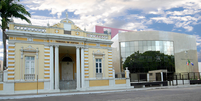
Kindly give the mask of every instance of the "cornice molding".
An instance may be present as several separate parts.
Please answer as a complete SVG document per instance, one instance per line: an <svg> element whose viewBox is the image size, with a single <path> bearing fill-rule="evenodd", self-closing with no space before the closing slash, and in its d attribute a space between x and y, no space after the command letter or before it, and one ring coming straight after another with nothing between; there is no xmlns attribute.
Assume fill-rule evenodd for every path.
<svg viewBox="0 0 201 101"><path fill-rule="evenodd" d="M13 30L10 30L6 31L6 33L8 36L12 36L23 37L21 36L25 37L38 38L48 39L57 40L59 39L60 40L70 40L77 41L88 42L97 43L112 44L113 42L111 40L101 39L90 38L78 36L66 35L57 34L49 33L41 33L33 32L19 31Z"/></svg>

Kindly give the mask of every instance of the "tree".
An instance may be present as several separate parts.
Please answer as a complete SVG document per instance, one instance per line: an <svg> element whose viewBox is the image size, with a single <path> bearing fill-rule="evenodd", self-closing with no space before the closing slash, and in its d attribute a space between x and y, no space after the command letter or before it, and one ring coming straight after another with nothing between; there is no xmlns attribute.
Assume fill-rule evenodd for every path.
<svg viewBox="0 0 201 101"><path fill-rule="evenodd" d="M4 47L4 51L3 66L4 71L6 69L6 65L7 61L6 63L7 58L6 51L6 43L7 35L5 33L6 29L10 29L8 27L8 23L12 21L12 17L20 18L20 19L24 20L29 23L31 23L31 22L26 16L26 15L30 17L31 17L30 13L27 11L23 5L16 3L20 1L21 0L1 0L0 5L0 15L2 19L1 20L1 27L3 32L2 37L2 39Z"/></svg>
<svg viewBox="0 0 201 101"><path fill-rule="evenodd" d="M170 72L174 72L175 70L174 71L175 66L174 61L174 56L170 55L166 55L163 53L158 52L160 51L147 51L143 53L139 53L139 52L140 51L136 52L127 57L124 63L123 64L123 68L128 67L128 68L131 73L142 72L147 72L151 70L167 69Z"/></svg>

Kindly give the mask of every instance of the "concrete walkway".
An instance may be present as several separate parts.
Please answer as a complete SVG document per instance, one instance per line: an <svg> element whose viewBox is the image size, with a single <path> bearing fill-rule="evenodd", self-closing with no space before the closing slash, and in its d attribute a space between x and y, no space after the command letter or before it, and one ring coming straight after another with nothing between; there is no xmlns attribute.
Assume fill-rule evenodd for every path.
<svg viewBox="0 0 201 101"><path fill-rule="evenodd" d="M11 99L17 99L32 98L48 97L53 96L59 96L74 95L89 94L105 93L118 92L133 91L145 90L160 89L178 88L193 87L201 87L201 85L179 85L177 86L168 86L154 87L138 88L125 89L113 90L105 90L99 91L101 90L97 91L80 91L72 92L74 91L68 92L53 93L49 93L47 94L41 93L37 95L38 94L24 94L8 95L0 95L0 100Z"/></svg>

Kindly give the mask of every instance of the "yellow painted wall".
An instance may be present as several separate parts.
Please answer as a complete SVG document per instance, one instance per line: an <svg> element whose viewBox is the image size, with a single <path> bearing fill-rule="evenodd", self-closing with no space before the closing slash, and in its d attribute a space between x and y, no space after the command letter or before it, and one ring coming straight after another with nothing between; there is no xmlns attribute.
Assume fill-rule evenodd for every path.
<svg viewBox="0 0 201 101"><path fill-rule="evenodd" d="M89 84L90 87L99 86L109 86L109 80L91 80L90 79Z"/></svg>
<svg viewBox="0 0 201 101"><path fill-rule="evenodd" d="M21 66L21 62L24 62L22 63L23 65L23 73L25 73L25 56L35 56L35 75L37 72L37 67L39 70L38 69L39 73L39 79L44 79L44 45L36 44L28 44L16 43L15 46L15 80L19 80L21 76L21 72L20 68ZM36 55L33 53L28 53L24 52L23 59L23 61L21 61L21 50L20 52L21 47L24 47L24 49L28 47L30 45L34 48L36 49L37 47L39 51L39 58L38 63L39 63L37 66L37 62ZM35 77L36 79L36 74Z"/></svg>
<svg viewBox="0 0 201 101"><path fill-rule="evenodd" d="M72 30L73 29L77 29L81 30L78 26L74 25L71 25Z"/></svg>
<svg viewBox="0 0 201 101"><path fill-rule="evenodd" d="M60 29L48 28L46 28L46 33L50 33L59 34L64 34L64 30ZM56 33L56 30L58 30L58 33Z"/></svg>
<svg viewBox="0 0 201 101"><path fill-rule="evenodd" d="M75 31L71 31L71 35L72 35L76 36L81 36L86 37L86 33L85 32L81 32ZM77 32L80 34L77 35Z"/></svg>
<svg viewBox="0 0 201 101"><path fill-rule="evenodd" d="M37 82L29 82L25 83L15 83L14 85L14 89L15 91L26 90L37 90ZM38 82L38 89L44 89L44 82Z"/></svg>
<svg viewBox="0 0 201 101"><path fill-rule="evenodd" d="M0 84L0 90L3 90L3 84Z"/></svg>
<svg viewBox="0 0 201 101"><path fill-rule="evenodd" d="M115 80L115 84L126 84L126 80L124 79L122 80Z"/></svg>
<svg viewBox="0 0 201 101"><path fill-rule="evenodd" d="M105 75L105 77L109 77L108 74L108 50L106 49L101 49L91 48L87 49L90 51L88 51L89 55L88 53L89 67L89 78L91 78L95 77L94 73L95 74L94 64L95 66L95 61L93 61L93 52L97 52L99 49L102 54L104 51L105 56L104 61L105 61L103 64L103 56L94 56L97 58L101 58L102 60L102 64L104 67L103 66L102 71L105 73L102 75Z"/></svg>
<svg viewBox="0 0 201 101"><path fill-rule="evenodd" d="M9 30L14 30L14 24L9 24Z"/></svg>
<svg viewBox="0 0 201 101"><path fill-rule="evenodd" d="M108 35L108 39L110 40L111 39L111 35Z"/></svg>
<svg viewBox="0 0 201 101"><path fill-rule="evenodd" d="M64 28L64 24L63 23L60 23L53 25L53 27Z"/></svg>

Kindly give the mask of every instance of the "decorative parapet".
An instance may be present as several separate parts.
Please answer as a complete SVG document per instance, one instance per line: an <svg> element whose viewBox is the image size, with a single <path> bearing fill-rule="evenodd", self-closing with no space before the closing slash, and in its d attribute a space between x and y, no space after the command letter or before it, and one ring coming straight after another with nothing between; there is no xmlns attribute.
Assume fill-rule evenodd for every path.
<svg viewBox="0 0 201 101"><path fill-rule="evenodd" d="M32 32L45 33L46 33L46 28L48 27L44 26L40 26L32 25L20 24L14 23L10 23L10 27L8 27L12 30L25 31Z"/></svg>
<svg viewBox="0 0 201 101"><path fill-rule="evenodd" d="M110 37L111 35L99 33L87 32L86 37L91 38L104 39L110 39L109 35Z"/></svg>

